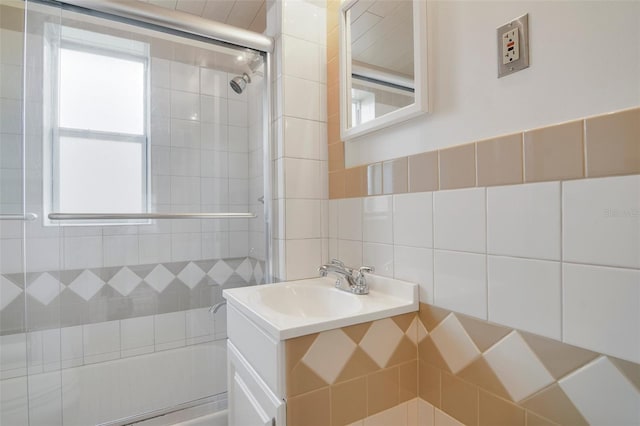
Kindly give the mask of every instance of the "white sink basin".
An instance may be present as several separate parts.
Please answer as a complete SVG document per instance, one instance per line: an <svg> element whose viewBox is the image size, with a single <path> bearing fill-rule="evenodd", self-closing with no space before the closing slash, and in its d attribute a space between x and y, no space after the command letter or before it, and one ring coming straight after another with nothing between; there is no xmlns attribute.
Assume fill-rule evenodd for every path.
<svg viewBox="0 0 640 426"><path fill-rule="evenodd" d="M277 340L283 340L308 334L365 322L418 310L418 285L411 283L369 274L367 280L370 290L368 295L356 295L334 288L335 279L328 277L294 281L224 290L223 294L229 305L247 317Z"/></svg>
<svg viewBox="0 0 640 426"><path fill-rule="evenodd" d="M302 281L298 283L288 283L279 286L269 285L259 286L255 293L255 301L276 312L291 316L327 318L344 315L348 315L358 312L362 307L361 297L324 285L320 286Z"/></svg>

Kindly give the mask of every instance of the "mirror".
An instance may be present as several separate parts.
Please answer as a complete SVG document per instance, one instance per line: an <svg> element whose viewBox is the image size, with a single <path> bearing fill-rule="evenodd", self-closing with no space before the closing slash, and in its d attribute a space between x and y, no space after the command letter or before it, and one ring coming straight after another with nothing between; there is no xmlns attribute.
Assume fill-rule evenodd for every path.
<svg viewBox="0 0 640 426"><path fill-rule="evenodd" d="M427 93L426 16L426 2L422 0L350 0L345 2L341 9L340 71L341 101L341 140L348 140L404 121L428 111Z"/></svg>

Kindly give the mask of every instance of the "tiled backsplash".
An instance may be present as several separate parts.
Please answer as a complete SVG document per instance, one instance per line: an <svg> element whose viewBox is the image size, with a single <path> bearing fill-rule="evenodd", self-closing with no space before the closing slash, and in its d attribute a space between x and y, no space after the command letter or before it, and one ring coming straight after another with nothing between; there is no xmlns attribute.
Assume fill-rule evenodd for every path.
<svg viewBox="0 0 640 426"><path fill-rule="evenodd" d="M575 121L526 131L519 133L373 164L343 169L344 158L335 156L333 166L330 155L329 194L331 199L371 195L404 193L476 187L623 175L640 173L640 109L636 108ZM338 148L329 141L329 153Z"/></svg>
<svg viewBox="0 0 640 426"><path fill-rule="evenodd" d="M287 412L287 422L288 426L331 425L345 425L371 416L380 415L387 410L414 399L417 395L417 358L418 322L414 312L389 318L295 338L285 341Z"/></svg>
<svg viewBox="0 0 640 426"><path fill-rule="evenodd" d="M2 294L2 304L0 308L0 335L24 333L26 327L28 331L45 330L53 328L78 326L183 311L191 309L209 307L222 300L222 289L263 283L265 263L251 258L234 258L114 267L28 273L25 293L24 274L0 274L0 283Z"/></svg>
<svg viewBox="0 0 640 426"><path fill-rule="evenodd" d="M612 357L523 331L480 320L421 303L419 315L420 327L418 342L419 364L419 397L446 413L464 425L482 425L493 426L502 424L512 426L537 425L635 425L640 422L640 383L638 375L640 364ZM433 419L422 418L419 424L430 425Z"/></svg>
<svg viewBox="0 0 640 426"><path fill-rule="evenodd" d="M638 304L640 275L640 175L462 189L334 200L329 201L329 255L351 265L373 265L380 274L419 283L421 290L421 301L461 313L520 329L631 361L640 362L640 308Z"/></svg>

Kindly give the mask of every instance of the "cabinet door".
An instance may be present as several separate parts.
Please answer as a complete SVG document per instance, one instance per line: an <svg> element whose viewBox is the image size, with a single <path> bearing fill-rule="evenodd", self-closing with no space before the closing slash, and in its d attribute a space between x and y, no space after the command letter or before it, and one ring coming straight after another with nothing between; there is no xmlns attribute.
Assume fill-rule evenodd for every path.
<svg viewBox="0 0 640 426"><path fill-rule="evenodd" d="M285 426L285 405L283 401L275 396L274 392L265 383L231 341L228 341L228 370L229 426L276 426Z"/></svg>
<svg viewBox="0 0 640 426"><path fill-rule="evenodd" d="M233 379L232 399L229 405L230 411L230 417L233 418L233 424L237 426L271 426L275 424L274 419L270 418L253 395L247 386L239 375L235 373Z"/></svg>

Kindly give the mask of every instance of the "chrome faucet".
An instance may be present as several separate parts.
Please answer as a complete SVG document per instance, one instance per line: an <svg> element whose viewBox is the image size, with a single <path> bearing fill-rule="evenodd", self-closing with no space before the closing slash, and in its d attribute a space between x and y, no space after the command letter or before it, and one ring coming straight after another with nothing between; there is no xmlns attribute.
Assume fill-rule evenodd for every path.
<svg viewBox="0 0 640 426"><path fill-rule="evenodd" d="M338 275L338 279L335 284L336 288L344 291L348 291L354 294L363 295L369 293L368 285L364 274L374 272L374 267L363 266L356 270L347 266L342 262L336 259L332 259L329 264L321 265L318 270L321 277L325 277L330 273ZM342 284L343 278L347 280L348 288L344 288Z"/></svg>

